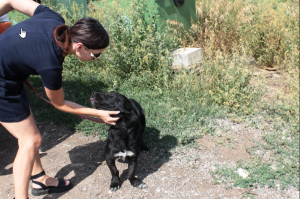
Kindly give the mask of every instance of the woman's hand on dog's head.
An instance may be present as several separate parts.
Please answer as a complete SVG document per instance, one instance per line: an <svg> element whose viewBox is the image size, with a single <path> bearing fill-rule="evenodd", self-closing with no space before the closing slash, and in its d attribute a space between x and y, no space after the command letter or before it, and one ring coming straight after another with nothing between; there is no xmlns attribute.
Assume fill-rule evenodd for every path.
<svg viewBox="0 0 300 199"><path fill-rule="evenodd" d="M116 115L120 113L120 111L113 111L99 110L99 117L106 123L111 125L115 125L117 120L120 118L118 117L111 117L111 115Z"/></svg>

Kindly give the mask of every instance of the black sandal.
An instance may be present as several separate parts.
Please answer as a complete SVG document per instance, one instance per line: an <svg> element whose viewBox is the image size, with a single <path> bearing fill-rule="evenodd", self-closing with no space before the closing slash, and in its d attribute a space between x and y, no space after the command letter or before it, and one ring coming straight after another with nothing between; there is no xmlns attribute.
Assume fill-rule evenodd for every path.
<svg viewBox="0 0 300 199"><path fill-rule="evenodd" d="M42 183L35 181L32 179L36 179L46 174L45 173L43 170L42 172L31 177L30 180L32 180L32 183L36 184L42 187L41 189L32 188L32 195L37 196L43 195L46 194L55 193L59 193L67 191L71 189L72 187L71 181L70 184L68 186L65 184L65 180L62 178L58 178L59 182L58 181L58 186L47 186Z"/></svg>

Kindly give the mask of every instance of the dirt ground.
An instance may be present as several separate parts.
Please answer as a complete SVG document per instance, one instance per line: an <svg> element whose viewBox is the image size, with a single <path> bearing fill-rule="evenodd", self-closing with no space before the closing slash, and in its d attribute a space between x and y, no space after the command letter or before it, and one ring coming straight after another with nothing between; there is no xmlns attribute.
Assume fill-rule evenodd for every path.
<svg viewBox="0 0 300 199"><path fill-rule="evenodd" d="M130 198L134 199L139 198L167 198L198 198L211 199L220 198L241 199L247 192L256 198L269 199L273 198L284 199L288 198L299 199L299 193L297 189L289 186L283 193L273 188L264 187L252 189L246 189L237 187L228 189L223 185L219 185L215 184L210 172L215 169L215 164L225 165L235 165L237 160L246 159L250 157L245 148L251 146L254 141L259 141L261 138L262 131L228 120L217 120L220 127L224 126L227 128L220 128L217 133L224 136L206 136L197 140L193 147L175 147L167 149L156 148L155 144L149 145L150 151L146 154L141 154L138 161L138 167L136 172L136 176L149 186L144 189L140 189L132 187L126 178L127 174L127 164L119 160L116 165L120 172L122 184L120 189L115 192L109 191L109 186L111 177L109 169L105 163L103 154L105 146L105 142L94 136L86 136L81 133L76 133L63 126L59 126L46 122L36 122L43 138L43 143L40 149L40 153L43 166L48 176L63 177L68 178L74 185L73 189L65 193L46 195L38 197L29 196L31 198L42 199L55 198L65 199L70 198L75 199L92 198ZM14 184L12 176L12 164L18 148L16 139L0 125L0 185L0 198L14 198ZM257 70L256 75L265 78L269 81L269 91L282 87L281 76L276 73L263 70ZM159 154L164 154L164 158L158 158ZM266 97L272 97L272 91Z"/></svg>

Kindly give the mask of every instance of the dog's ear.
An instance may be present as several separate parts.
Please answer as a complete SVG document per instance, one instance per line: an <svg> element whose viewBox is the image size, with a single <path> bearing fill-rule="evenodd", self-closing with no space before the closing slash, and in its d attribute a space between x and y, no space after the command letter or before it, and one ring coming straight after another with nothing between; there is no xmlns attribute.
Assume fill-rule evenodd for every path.
<svg viewBox="0 0 300 199"><path fill-rule="evenodd" d="M144 114L144 110L143 110L138 102L133 99L129 99L135 112L138 116L140 116Z"/></svg>
<svg viewBox="0 0 300 199"><path fill-rule="evenodd" d="M131 102L127 99L126 100L124 104L124 108L123 106L124 110L125 113L130 113L133 108L134 108Z"/></svg>

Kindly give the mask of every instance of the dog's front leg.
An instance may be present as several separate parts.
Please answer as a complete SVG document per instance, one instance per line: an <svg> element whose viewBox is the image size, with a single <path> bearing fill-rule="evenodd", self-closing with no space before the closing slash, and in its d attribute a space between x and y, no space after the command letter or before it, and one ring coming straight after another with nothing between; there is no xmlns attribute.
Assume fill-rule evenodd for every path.
<svg viewBox="0 0 300 199"><path fill-rule="evenodd" d="M119 172L116 167L115 163L115 159L112 159L106 158L106 162L111 172L112 177L110 186L110 190L115 191L120 188L120 183Z"/></svg>
<svg viewBox="0 0 300 199"><path fill-rule="evenodd" d="M142 189L147 187L147 185L140 180L134 176L135 169L137 165L137 158L134 158L128 157L129 162L128 169L128 178L132 186L139 188L141 188Z"/></svg>

